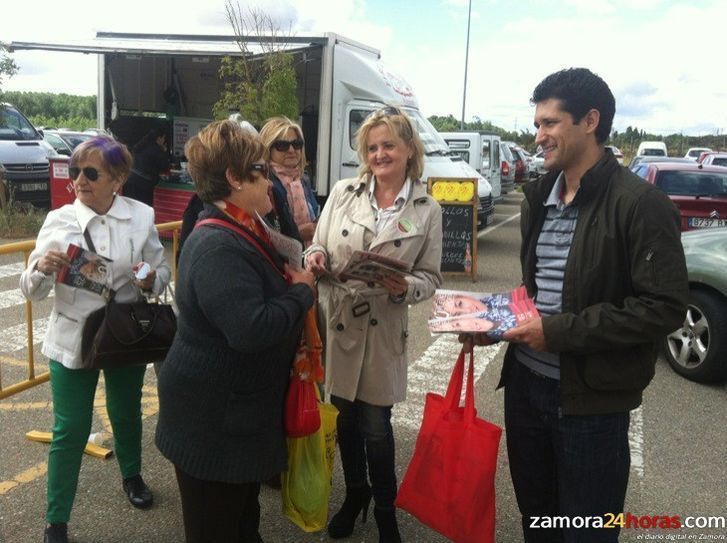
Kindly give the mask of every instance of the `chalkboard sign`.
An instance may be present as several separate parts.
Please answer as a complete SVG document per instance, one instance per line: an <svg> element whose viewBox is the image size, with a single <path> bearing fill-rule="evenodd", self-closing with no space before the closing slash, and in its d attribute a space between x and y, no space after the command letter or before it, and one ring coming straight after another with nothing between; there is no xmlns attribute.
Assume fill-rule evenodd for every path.
<svg viewBox="0 0 727 543"><path fill-rule="evenodd" d="M452 275L470 275L473 281L476 277L477 255L477 211L478 207L477 178L428 178L428 191L440 204L442 211L442 219L443 239L441 265L442 273Z"/></svg>

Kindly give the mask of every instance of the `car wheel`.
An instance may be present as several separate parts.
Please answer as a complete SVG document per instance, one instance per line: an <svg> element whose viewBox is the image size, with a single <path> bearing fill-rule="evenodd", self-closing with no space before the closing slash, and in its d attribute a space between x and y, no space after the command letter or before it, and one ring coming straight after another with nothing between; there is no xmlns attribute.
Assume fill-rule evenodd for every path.
<svg viewBox="0 0 727 543"><path fill-rule="evenodd" d="M665 342L665 354L668 361L675 371L688 379L699 382L713 382L722 381L727 378L727 302L717 294L701 290L691 290L686 316L682 327L667 336Z"/></svg>

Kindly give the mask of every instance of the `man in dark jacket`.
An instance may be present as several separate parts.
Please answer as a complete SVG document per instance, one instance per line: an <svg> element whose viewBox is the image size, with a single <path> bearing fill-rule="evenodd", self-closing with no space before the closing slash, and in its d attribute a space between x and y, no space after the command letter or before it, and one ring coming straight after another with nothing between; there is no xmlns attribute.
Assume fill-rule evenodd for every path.
<svg viewBox="0 0 727 543"><path fill-rule="evenodd" d="M521 256L523 280L542 316L510 331L503 336L509 341L500 383L505 389L505 419L509 462L526 542L618 542L618 524L601 528L623 511L630 466L629 411L641 405L642 393L653 377L659 341L683 322L688 292L686 266L680 239L678 212L665 194L619 165L610 151L604 149L615 111L615 100L605 81L586 69L567 69L548 76L536 88L530 101L535 104L536 143L543 147L547 175L525 186L521 218L522 241ZM552 522L554 517L567 517L564 522ZM553 524L564 528L539 528Z"/></svg>

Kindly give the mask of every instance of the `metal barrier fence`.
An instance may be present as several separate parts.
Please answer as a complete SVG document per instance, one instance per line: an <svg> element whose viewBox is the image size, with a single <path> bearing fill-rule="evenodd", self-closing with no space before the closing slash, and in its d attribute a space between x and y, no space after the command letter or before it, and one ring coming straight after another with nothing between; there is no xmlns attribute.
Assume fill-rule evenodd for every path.
<svg viewBox="0 0 727 543"><path fill-rule="evenodd" d="M49 381L49 373L45 372L36 376L35 371L33 330L33 308L31 300L25 300L25 307L27 334L27 359L28 371L26 380L4 387L2 379L2 369L0 365L0 400L40 384ZM172 256L171 261L172 277L176 282L176 258L179 242L179 233L181 229L181 221L174 221L156 225L158 232L172 232ZM0 245L0 255L5 255L22 253L26 267L30 254L35 247L35 240L29 240Z"/></svg>

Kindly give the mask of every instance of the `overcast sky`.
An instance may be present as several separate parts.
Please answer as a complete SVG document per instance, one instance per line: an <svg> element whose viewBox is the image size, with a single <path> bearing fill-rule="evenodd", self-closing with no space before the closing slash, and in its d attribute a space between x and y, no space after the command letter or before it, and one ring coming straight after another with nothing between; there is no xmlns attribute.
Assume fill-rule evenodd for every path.
<svg viewBox="0 0 727 543"><path fill-rule="evenodd" d="M533 107L527 102L534 87L544 76L563 67L586 66L602 76L615 94L617 108L614 127L621 131L630 125L653 133L714 134L727 132L727 74L723 62L727 4L724 0L686 1L646 0L472 0L469 64L465 118L480 117L508 130L532 128ZM258 5L300 34L335 32L381 49L383 61L412 85L424 114L461 116L466 42L468 0L257 0ZM0 41L65 41L93 39L96 31L231 34L225 15L224 0L125 0L118 2L79 0L4 0ZM4 85L4 89L96 94L97 74L95 55L19 51L12 55L21 71Z"/></svg>

